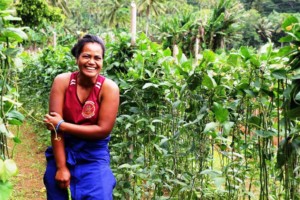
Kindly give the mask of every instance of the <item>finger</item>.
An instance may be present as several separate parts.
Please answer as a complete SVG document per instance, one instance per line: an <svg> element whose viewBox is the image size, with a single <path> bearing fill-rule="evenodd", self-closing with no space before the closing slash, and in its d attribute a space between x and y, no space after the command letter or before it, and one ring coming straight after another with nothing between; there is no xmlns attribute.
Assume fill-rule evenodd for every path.
<svg viewBox="0 0 300 200"><path fill-rule="evenodd" d="M63 189L66 189L67 188L65 183L61 183L63 182L59 183L58 182L59 187Z"/></svg>
<svg viewBox="0 0 300 200"><path fill-rule="evenodd" d="M66 184L67 188L70 187L70 180L66 182Z"/></svg>
<svg viewBox="0 0 300 200"><path fill-rule="evenodd" d="M66 181L57 181L57 183L59 186L59 187L64 189L68 187L68 185Z"/></svg>
<svg viewBox="0 0 300 200"><path fill-rule="evenodd" d="M50 115L53 116L51 117L58 116L58 113L54 112L50 112Z"/></svg>

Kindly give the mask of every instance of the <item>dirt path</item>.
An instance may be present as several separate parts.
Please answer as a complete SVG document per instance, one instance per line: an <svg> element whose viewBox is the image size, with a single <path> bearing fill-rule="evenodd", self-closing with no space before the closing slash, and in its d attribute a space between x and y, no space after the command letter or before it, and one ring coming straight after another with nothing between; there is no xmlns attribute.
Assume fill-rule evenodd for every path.
<svg viewBox="0 0 300 200"><path fill-rule="evenodd" d="M31 129L28 125L24 125L20 128L21 132L19 136L22 142L22 143L17 145L14 154L14 159L17 164L18 170L19 172L17 176L13 178L12 183L13 181L14 187L13 192L11 200L42 200L46 199L45 194L45 190L43 182L43 175L45 168L45 164L44 151L46 147L39 142L37 140L36 134L32 132L32 127Z"/></svg>

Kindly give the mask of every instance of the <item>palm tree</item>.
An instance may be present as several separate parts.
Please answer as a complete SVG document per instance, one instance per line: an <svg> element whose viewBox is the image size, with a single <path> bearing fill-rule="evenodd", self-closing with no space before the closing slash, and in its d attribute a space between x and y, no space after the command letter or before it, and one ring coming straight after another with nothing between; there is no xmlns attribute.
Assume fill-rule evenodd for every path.
<svg viewBox="0 0 300 200"><path fill-rule="evenodd" d="M101 17L102 20L107 22L108 26L117 28L121 26L124 26L130 22L130 9L129 11L130 2L125 0L102 0L101 3L102 10Z"/></svg>
<svg viewBox="0 0 300 200"><path fill-rule="evenodd" d="M272 35L275 30L274 29L275 25L266 18L262 18L258 20L258 24L255 27L257 31L257 32L260 36L261 40L265 43L269 40L267 39L271 39Z"/></svg>
<svg viewBox="0 0 300 200"><path fill-rule="evenodd" d="M195 42L198 34L200 34L199 31L201 24L197 19L196 17L197 17L196 13L187 12L183 12L171 18L167 17L161 18L160 23L161 24L157 27L158 29L159 34L157 34L157 39L163 43L164 47L164 48L168 48L172 49L174 45L178 45L182 51L184 53L189 56L192 54Z"/></svg>
<svg viewBox="0 0 300 200"><path fill-rule="evenodd" d="M165 11L165 6L166 0L139 0L138 3L138 11L141 13L145 12L146 14L146 28L145 30L147 36L148 34L148 30L151 14L155 16L157 16Z"/></svg>
<svg viewBox="0 0 300 200"><path fill-rule="evenodd" d="M210 49L215 50L219 48L225 48L226 42L229 43L233 41L226 41L225 39L229 40L230 39L238 36L239 33L238 30L241 26L238 26L239 19L239 15L243 10L241 5L238 1L234 0L220 0L220 1L217 6L213 9L213 12L211 17L207 25L206 24L205 32L206 30L205 38L207 46Z"/></svg>

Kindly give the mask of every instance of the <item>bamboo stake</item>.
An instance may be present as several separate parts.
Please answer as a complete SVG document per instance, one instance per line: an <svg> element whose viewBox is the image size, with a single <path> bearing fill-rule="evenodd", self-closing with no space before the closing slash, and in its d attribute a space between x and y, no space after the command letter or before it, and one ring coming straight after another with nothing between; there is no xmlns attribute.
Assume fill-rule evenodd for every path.
<svg viewBox="0 0 300 200"><path fill-rule="evenodd" d="M137 11L135 2L132 2L131 5L131 44L133 47L136 43L136 19Z"/></svg>
<svg viewBox="0 0 300 200"><path fill-rule="evenodd" d="M198 54L199 50L199 38L196 38L195 45L195 50L194 48L195 52L194 51L195 55L195 59L197 62L199 55L198 57L199 52Z"/></svg>
<svg viewBox="0 0 300 200"><path fill-rule="evenodd" d="M173 57L175 61L176 64L178 64L178 61L177 56L179 52L178 46L175 44L174 43L173 50Z"/></svg>
<svg viewBox="0 0 300 200"><path fill-rule="evenodd" d="M53 32L53 47L56 47L57 43L57 36L56 32Z"/></svg>

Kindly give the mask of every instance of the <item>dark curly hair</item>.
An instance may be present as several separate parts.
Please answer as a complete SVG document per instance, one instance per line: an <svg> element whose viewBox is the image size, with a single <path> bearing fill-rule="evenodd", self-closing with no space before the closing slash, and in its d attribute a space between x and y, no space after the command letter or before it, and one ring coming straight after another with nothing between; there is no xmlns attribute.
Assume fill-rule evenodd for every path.
<svg viewBox="0 0 300 200"><path fill-rule="evenodd" d="M73 47L71 50L72 55L76 58L78 58L80 54L81 53L83 48L86 43L97 43L101 45L102 49L102 56L104 59L105 51L105 45L103 40L97 36L88 34L87 34L78 40L78 41Z"/></svg>

